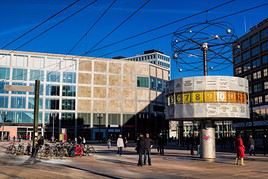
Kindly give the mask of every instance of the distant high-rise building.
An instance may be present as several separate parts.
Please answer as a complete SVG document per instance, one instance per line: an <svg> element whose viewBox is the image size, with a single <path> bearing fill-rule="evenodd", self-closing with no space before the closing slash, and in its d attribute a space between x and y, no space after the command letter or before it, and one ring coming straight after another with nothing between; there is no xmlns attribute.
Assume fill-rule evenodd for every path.
<svg viewBox="0 0 268 179"><path fill-rule="evenodd" d="M123 58L124 60L137 61L149 62L165 68L168 69L170 69L170 58L169 56L164 54L163 52L156 50L152 49L154 50L150 50L144 51L144 54L138 55L131 57Z"/></svg>
<svg viewBox="0 0 268 179"><path fill-rule="evenodd" d="M251 131L264 131L268 126L268 68L268 19L266 19L261 22L250 29L250 31L241 37L233 43L233 49L234 75L237 76L247 78L249 82L249 99L251 115L251 119L247 121L238 122L233 125L238 129Z"/></svg>

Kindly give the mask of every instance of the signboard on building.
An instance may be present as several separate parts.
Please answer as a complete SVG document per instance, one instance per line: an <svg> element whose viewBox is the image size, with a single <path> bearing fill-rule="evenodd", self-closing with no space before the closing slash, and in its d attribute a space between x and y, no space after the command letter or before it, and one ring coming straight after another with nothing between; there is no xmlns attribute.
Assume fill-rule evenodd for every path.
<svg viewBox="0 0 268 179"><path fill-rule="evenodd" d="M167 87L166 94L167 98L166 115L168 119L183 119L206 118L249 118L249 112L248 89L248 81L244 78L224 76L206 76L202 77L192 77L182 78L171 81L167 83Z"/></svg>

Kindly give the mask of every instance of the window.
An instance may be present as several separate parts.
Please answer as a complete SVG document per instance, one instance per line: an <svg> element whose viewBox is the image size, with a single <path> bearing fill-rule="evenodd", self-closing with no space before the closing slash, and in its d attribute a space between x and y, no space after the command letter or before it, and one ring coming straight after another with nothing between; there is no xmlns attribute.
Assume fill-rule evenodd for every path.
<svg viewBox="0 0 268 179"><path fill-rule="evenodd" d="M11 108L25 108L26 106L26 98L24 97L11 97Z"/></svg>
<svg viewBox="0 0 268 179"><path fill-rule="evenodd" d="M242 56L243 61L245 61L249 59L250 57L250 51L247 51L243 53Z"/></svg>
<svg viewBox="0 0 268 179"><path fill-rule="evenodd" d="M242 73L242 67L239 67L235 68L235 74L237 75Z"/></svg>
<svg viewBox="0 0 268 179"><path fill-rule="evenodd" d="M267 68L263 70L263 76L266 77L267 76L267 72L268 72Z"/></svg>
<svg viewBox="0 0 268 179"><path fill-rule="evenodd" d="M157 79L154 77L150 77L151 85L150 84L151 89L152 89L156 90L157 86L156 82L157 84Z"/></svg>
<svg viewBox="0 0 268 179"><path fill-rule="evenodd" d="M20 69L14 68L12 74L12 79L15 80L22 80L26 81L27 79L27 70L25 69Z"/></svg>
<svg viewBox="0 0 268 179"><path fill-rule="evenodd" d="M268 89L268 81L267 81L265 82L264 83L264 89Z"/></svg>
<svg viewBox="0 0 268 179"><path fill-rule="evenodd" d="M265 29L261 31L261 39L264 39L268 37L268 28L265 28Z"/></svg>
<svg viewBox="0 0 268 179"><path fill-rule="evenodd" d="M268 102L268 95L265 95L265 102Z"/></svg>
<svg viewBox="0 0 268 179"><path fill-rule="evenodd" d="M257 78L257 72L254 72L253 75L253 80L256 80Z"/></svg>
<svg viewBox="0 0 268 179"><path fill-rule="evenodd" d="M252 45L256 44L259 40L258 36L259 38L258 33L255 34L250 38L251 44Z"/></svg>
<svg viewBox="0 0 268 179"><path fill-rule="evenodd" d="M236 56L235 58L234 56L234 63L237 64L241 62L241 57L240 56Z"/></svg>
<svg viewBox="0 0 268 179"><path fill-rule="evenodd" d="M91 113L78 113L78 120L79 118L82 122L83 120L83 124L90 125L91 123Z"/></svg>
<svg viewBox="0 0 268 179"><path fill-rule="evenodd" d="M54 72L50 71L52 72L47 72L47 81L52 82L60 82L60 72Z"/></svg>
<svg viewBox="0 0 268 179"><path fill-rule="evenodd" d="M252 62L252 68L260 67L261 65L261 60L259 58L255 60Z"/></svg>
<svg viewBox="0 0 268 179"><path fill-rule="evenodd" d="M5 79L6 80L10 79L10 69L8 68L0 68L0 79Z"/></svg>
<svg viewBox="0 0 268 179"><path fill-rule="evenodd" d="M262 97L262 96L257 97L259 98L259 104L261 104L263 102Z"/></svg>
<svg viewBox="0 0 268 179"><path fill-rule="evenodd" d="M62 96L76 96L76 86L64 86L63 85Z"/></svg>
<svg viewBox="0 0 268 179"><path fill-rule="evenodd" d="M44 77L44 72L39 70L30 70L30 81L33 81L38 80L43 81Z"/></svg>
<svg viewBox="0 0 268 179"><path fill-rule="evenodd" d="M258 104L260 102L258 100L260 99L257 97L255 97L254 100L254 104Z"/></svg>
<svg viewBox="0 0 268 179"><path fill-rule="evenodd" d="M147 77L137 77L137 87L142 87L149 88L149 78Z"/></svg>
<svg viewBox="0 0 268 179"><path fill-rule="evenodd" d="M34 109L34 98L30 97L28 99L28 109ZM39 109L42 109L43 107L43 103L42 105L43 101L42 98L39 98Z"/></svg>
<svg viewBox="0 0 268 179"><path fill-rule="evenodd" d="M257 74L257 79L259 79L263 76L261 76L261 71L258 71Z"/></svg>
<svg viewBox="0 0 268 179"><path fill-rule="evenodd" d="M263 84L259 83L257 84L256 84L252 87L254 87L253 91L254 89L254 92L258 92L262 91L262 85Z"/></svg>
<svg viewBox="0 0 268 179"><path fill-rule="evenodd" d="M62 120L70 121L75 120L75 113L62 113Z"/></svg>
<svg viewBox="0 0 268 179"><path fill-rule="evenodd" d="M161 79L157 79L157 89L158 91L162 91L163 89L163 84Z"/></svg>
<svg viewBox="0 0 268 179"><path fill-rule="evenodd" d="M102 126L106 125L106 115L104 113L100 114L94 113L93 116L93 125L96 126L102 125ZM99 114L99 116L102 115L101 117L98 117Z"/></svg>
<svg viewBox="0 0 268 179"><path fill-rule="evenodd" d="M251 69L251 63L248 63L244 65L244 72L245 72Z"/></svg>
<svg viewBox="0 0 268 179"><path fill-rule="evenodd" d="M66 83L76 83L76 73L70 72L64 72L63 75L63 82Z"/></svg>
<svg viewBox="0 0 268 179"><path fill-rule="evenodd" d="M121 125L120 114L108 114L108 125Z"/></svg>
<svg viewBox="0 0 268 179"><path fill-rule="evenodd" d="M263 65L264 64L268 64L268 55L264 55L262 58Z"/></svg>
<svg viewBox="0 0 268 179"><path fill-rule="evenodd" d="M59 109L59 99L46 99L46 109Z"/></svg>
<svg viewBox="0 0 268 179"><path fill-rule="evenodd" d="M260 49L258 45L257 47L251 49L251 55L252 57L256 56L260 53Z"/></svg>
<svg viewBox="0 0 268 179"><path fill-rule="evenodd" d="M75 110L75 99L63 99L62 102L62 110Z"/></svg>
<svg viewBox="0 0 268 179"><path fill-rule="evenodd" d="M4 89L5 85L6 85L10 84L8 82L0 81L0 93L2 94L6 94L9 92Z"/></svg>
<svg viewBox="0 0 268 179"><path fill-rule="evenodd" d="M0 96L0 108L8 108L8 97L6 96Z"/></svg>
<svg viewBox="0 0 268 179"><path fill-rule="evenodd" d="M60 96L60 86L58 85L46 85L46 95L49 96Z"/></svg>
<svg viewBox="0 0 268 179"><path fill-rule="evenodd" d="M268 50L268 41L264 42L261 44L261 51L263 52Z"/></svg>
<svg viewBox="0 0 268 179"><path fill-rule="evenodd" d="M241 49L242 48L244 50L248 48L249 46L249 40L247 39L248 40L244 40L242 43Z"/></svg>

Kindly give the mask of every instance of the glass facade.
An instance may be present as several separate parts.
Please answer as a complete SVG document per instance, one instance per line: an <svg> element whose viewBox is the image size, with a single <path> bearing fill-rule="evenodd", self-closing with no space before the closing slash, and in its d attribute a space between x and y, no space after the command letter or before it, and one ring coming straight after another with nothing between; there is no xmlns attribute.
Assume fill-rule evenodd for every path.
<svg viewBox="0 0 268 179"><path fill-rule="evenodd" d="M46 103L45 101L46 105L46 109L58 110L59 108L59 101L61 100L57 99L46 99Z"/></svg>
<svg viewBox="0 0 268 179"><path fill-rule="evenodd" d="M75 110L75 99L63 99L62 102L62 110Z"/></svg>
<svg viewBox="0 0 268 179"><path fill-rule="evenodd" d="M21 86L27 86L26 83L14 82L12 82L12 85ZM10 93L15 94L26 94L26 92L20 91L13 91Z"/></svg>
<svg viewBox="0 0 268 179"><path fill-rule="evenodd" d="M28 99L28 108L30 109L34 109L34 98L30 97ZM39 98L39 110L43 108L43 99L41 98Z"/></svg>
<svg viewBox="0 0 268 179"><path fill-rule="evenodd" d="M9 92L7 91L6 91L4 87L6 87L4 86L10 84L8 82L0 81L0 94L6 94Z"/></svg>
<svg viewBox="0 0 268 179"><path fill-rule="evenodd" d="M0 108L8 108L8 97L6 96L0 96Z"/></svg>
<svg viewBox="0 0 268 179"><path fill-rule="evenodd" d="M62 92L62 96L76 96L76 86L70 86L64 85L63 88Z"/></svg>
<svg viewBox="0 0 268 179"><path fill-rule="evenodd" d="M43 81L44 79L44 71L36 70L30 70L30 81L33 81L38 80Z"/></svg>
<svg viewBox="0 0 268 179"><path fill-rule="evenodd" d="M99 118L98 115L100 114L94 113L93 116L93 126L106 125L106 116L103 112L102 114L102 117Z"/></svg>
<svg viewBox="0 0 268 179"><path fill-rule="evenodd" d="M10 79L10 69L8 68L4 68L0 67L0 79L2 79L6 80Z"/></svg>
<svg viewBox="0 0 268 179"><path fill-rule="evenodd" d="M47 81L50 82L60 82L60 72L50 71L48 71L47 74Z"/></svg>
<svg viewBox="0 0 268 179"><path fill-rule="evenodd" d="M46 95L49 96L60 96L60 86L58 85L53 85L49 84L51 85L46 85Z"/></svg>
<svg viewBox="0 0 268 179"><path fill-rule="evenodd" d="M76 73L74 72L63 72L63 82L66 83L76 83Z"/></svg>
<svg viewBox="0 0 268 179"><path fill-rule="evenodd" d="M11 108L26 108L26 98L24 97L19 97L21 96L15 97L12 96L11 99Z"/></svg>
<svg viewBox="0 0 268 179"><path fill-rule="evenodd" d="M27 70L25 69L20 69L14 68L12 71L12 80L21 80L26 81L27 79Z"/></svg>

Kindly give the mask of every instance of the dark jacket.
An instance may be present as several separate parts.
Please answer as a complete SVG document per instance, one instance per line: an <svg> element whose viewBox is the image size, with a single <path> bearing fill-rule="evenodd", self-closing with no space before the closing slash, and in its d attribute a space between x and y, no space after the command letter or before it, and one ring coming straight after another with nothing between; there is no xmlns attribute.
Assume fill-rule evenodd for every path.
<svg viewBox="0 0 268 179"><path fill-rule="evenodd" d="M153 145L153 143L152 139L148 138L145 138L144 141L144 146L145 150L147 150L151 148L151 145Z"/></svg>
<svg viewBox="0 0 268 179"><path fill-rule="evenodd" d="M144 148L144 139L145 138L141 137L137 140L137 144L136 149L138 153L144 153L145 149Z"/></svg>

